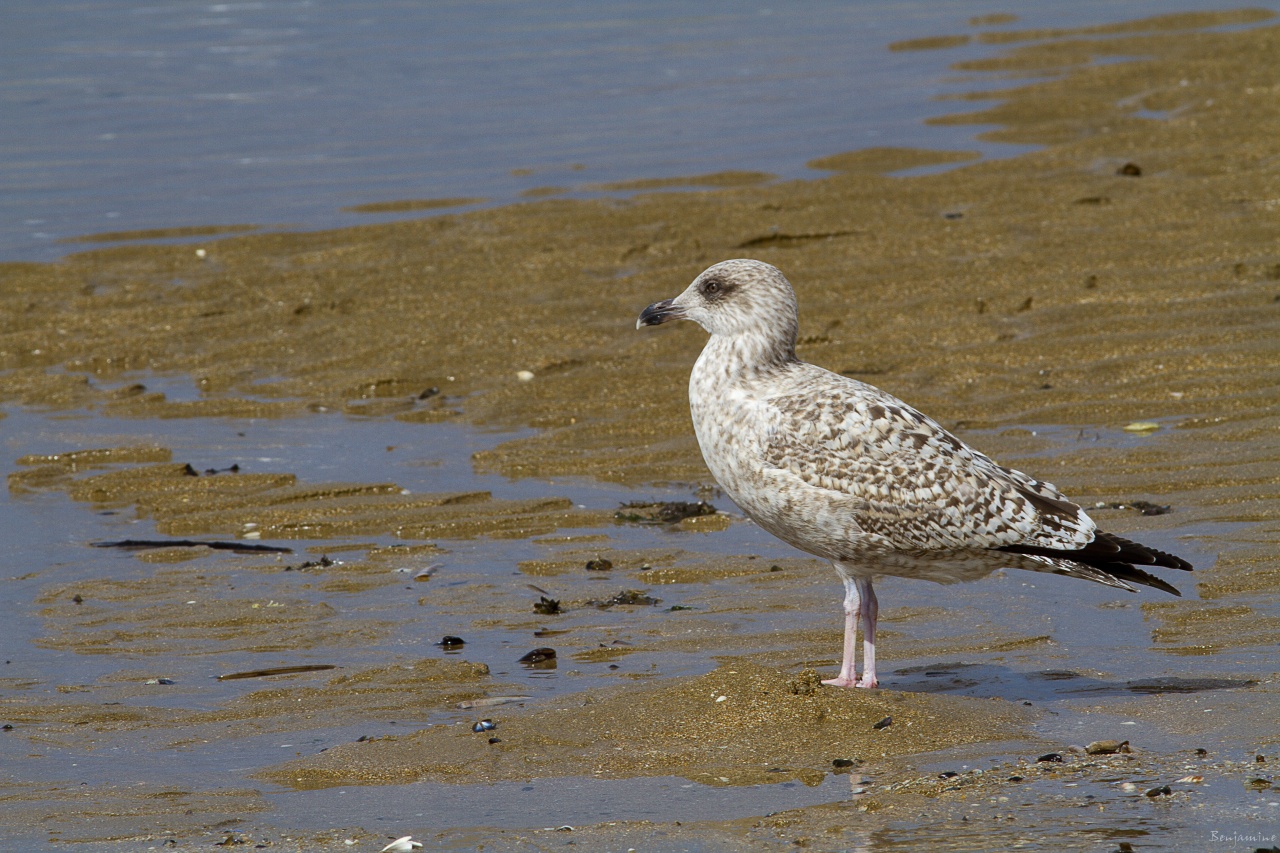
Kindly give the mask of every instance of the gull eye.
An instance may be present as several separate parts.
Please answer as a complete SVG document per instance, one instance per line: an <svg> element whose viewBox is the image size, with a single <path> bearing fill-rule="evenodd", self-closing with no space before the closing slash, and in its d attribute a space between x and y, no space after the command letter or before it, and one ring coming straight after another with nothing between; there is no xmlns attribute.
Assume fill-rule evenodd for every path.
<svg viewBox="0 0 1280 853"><path fill-rule="evenodd" d="M701 288L702 292L705 296L716 296L720 294L722 290L722 285L720 281L715 279L711 279L703 283Z"/></svg>

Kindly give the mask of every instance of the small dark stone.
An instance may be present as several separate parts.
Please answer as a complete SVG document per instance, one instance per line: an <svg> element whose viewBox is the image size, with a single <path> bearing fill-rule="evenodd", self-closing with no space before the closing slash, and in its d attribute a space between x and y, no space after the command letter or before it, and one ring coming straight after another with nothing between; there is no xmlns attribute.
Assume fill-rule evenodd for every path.
<svg viewBox="0 0 1280 853"><path fill-rule="evenodd" d="M1024 777L1017 775L1012 776L1008 777L1008 781L1013 782L1020 782L1024 780Z"/></svg>
<svg viewBox="0 0 1280 853"><path fill-rule="evenodd" d="M887 716L873 725L873 729L878 730L882 730L892 725L893 721L892 716Z"/></svg>
<svg viewBox="0 0 1280 853"><path fill-rule="evenodd" d="M539 601L534 604L534 612L545 615L556 615L562 613L561 604L559 600L549 598L545 596L541 596Z"/></svg>
<svg viewBox="0 0 1280 853"><path fill-rule="evenodd" d="M487 739L489 744L496 744L501 742L501 739L497 737L491 737Z"/></svg>
<svg viewBox="0 0 1280 853"><path fill-rule="evenodd" d="M837 759L833 759L832 764L835 769L844 769L852 767L855 763L855 759L838 758Z"/></svg>
<svg viewBox="0 0 1280 853"><path fill-rule="evenodd" d="M82 604L84 599L81 595L77 593L72 597L72 601L77 604Z"/></svg>
<svg viewBox="0 0 1280 853"><path fill-rule="evenodd" d="M1203 748L1195 748L1195 754L1199 757L1204 757L1208 755L1208 750Z"/></svg>
<svg viewBox="0 0 1280 853"><path fill-rule="evenodd" d="M949 220L958 220L964 217L964 212L947 212L943 214L943 218Z"/></svg>
<svg viewBox="0 0 1280 853"><path fill-rule="evenodd" d="M592 600L587 603L600 609L608 609L618 605L631 606L655 606L662 601L637 590L625 590L605 600Z"/></svg>
<svg viewBox="0 0 1280 853"><path fill-rule="evenodd" d="M585 568L589 571L606 571L612 569L613 565L610 560L603 558L597 558L587 562Z"/></svg>
<svg viewBox="0 0 1280 853"><path fill-rule="evenodd" d="M946 772L940 773L938 778L943 779L948 779L958 777L959 773L955 771L944 771Z"/></svg>
<svg viewBox="0 0 1280 853"><path fill-rule="evenodd" d="M14 726L7 723L2 726L0 726L0 730L9 731L13 730Z"/></svg>
<svg viewBox="0 0 1280 853"><path fill-rule="evenodd" d="M1117 175L1135 177L1142 175L1142 170L1140 166L1132 162L1128 162L1118 169L1116 173Z"/></svg>
<svg viewBox="0 0 1280 853"><path fill-rule="evenodd" d="M535 664L556 659L557 654L555 649L547 647L537 648L527 653L519 659L519 662L525 664Z"/></svg>
<svg viewBox="0 0 1280 853"><path fill-rule="evenodd" d="M437 386L432 386L421 392L418 396L418 400L425 400L440 394L440 390Z"/></svg>
<svg viewBox="0 0 1280 853"><path fill-rule="evenodd" d="M446 649L454 648L458 648L465 645L465 640L456 636L449 635L444 637L436 645Z"/></svg>
<svg viewBox="0 0 1280 853"><path fill-rule="evenodd" d="M654 503L637 501L622 504L623 510L653 509L650 513L629 512L621 511L615 513L615 520L635 523L652 524L675 523L686 518L710 515L717 513L716 508L705 501L689 502L674 502Z"/></svg>
<svg viewBox="0 0 1280 853"><path fill-rule="evenodd" d="M1037 758L1037 763L1063 763L1063 756L1059 753L1048 753Z"/></svg>
<svg viewBox="0 0 1280 853"><path fill-rule="evenodd" d="M1155 798L1161 796L1168 796L1172 794L1172 789L1167 785L1151 788L1145 792L1145 796L1149 798Z"/></svg>
<svg viewBox="0 0 1280 853"><path fill-rule="evenodd" d="M1135 509L1140 511L1144 515L1153 516L1166 514L1173 511L1171 505L1160 505L1141 500L1126 502L1116 502L1104 504L1105 508L1114 509Z"/></svg>

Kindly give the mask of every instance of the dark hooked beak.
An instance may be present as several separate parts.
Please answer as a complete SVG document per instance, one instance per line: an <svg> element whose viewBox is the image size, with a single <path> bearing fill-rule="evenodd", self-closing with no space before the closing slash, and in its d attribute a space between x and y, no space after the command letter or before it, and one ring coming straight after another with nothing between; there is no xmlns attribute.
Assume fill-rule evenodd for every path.
<svg viewBox="0 0 1280 853"><path fill-rule="evenodd" d="M671 319L683 319L685 315L684 308L674 305L674 299L668 299L653 304L644 309L637 322L637 328L659 325Z"/></svg>

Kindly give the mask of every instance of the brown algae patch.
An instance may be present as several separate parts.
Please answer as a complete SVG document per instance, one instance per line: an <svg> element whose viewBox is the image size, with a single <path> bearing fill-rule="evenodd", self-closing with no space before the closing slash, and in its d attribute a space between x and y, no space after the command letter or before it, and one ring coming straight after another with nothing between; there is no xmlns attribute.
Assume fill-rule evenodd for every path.
<svg viewBox="0 0 1280 853"><path fill-rule="evenodd" d="M67 686L59 697L9 698L0 705L6 720L14 726L10 736L72 745L110 733L131 734L151 732L151 737L165 739L168 748L186 747L205 742L249 737L267 732L291 732L337 725L385 724L386 719L419 720L432 711L455 709L459 703L477 699L499 688L484 664L428 658L403 660L393 664L340 669L328 672L277 676L239 682L242 692L213 711L168 707L174 692L184 692L181 679L176 685L157 685L150 671L121 672L95 683ZM165 705L148 705L148 699L164 695Z"/></svg>
<svg viewBox="0 0 1280 853"><path fill-rule="evenodd" d="M484 203L488 199L469 197L408 200L369 203L342 208L346 212L369 213L389 213L434 210L452 207L461 207Z"/></svg>
<svg viewBox="0 0 1280 853"><path fill-rule="evenodd" d="M808 168L840 172L874 174L884 174L922 167L962 163L978 160L980 156L976 152L944 151L891 147L872 147L815 159L807 162Z"/></svg>
<svg viewBox="0 0 1280 853"><path fill-rule="evenodd" d="M349 784L399 784L422 780L472 784L564 774L611 778L674 775L709 784L744 785L769 783L811 772L822 778L834 758L852 756L892 757L955 745L1004 739L1022 731L1030 716L1013 704L1000 701L896 694L891 692L808 690L783 673L735 658L703 677L578 694L554 707L501 715L495 745L466 726L443 725L373 743L349 744L265 771L259 777L291 788L310 789ZM893 716L893 724L880 730L872 727L887 716ZM769 768L788 768L783 778Z"/></svg>
<svg viewBox="0 0 1280 853"><path fill-rule="evenodd" d="M98 509L133 507L137 517L153 519L159 532L176 537L216 534L256 539L320 539L384 534L414 540L487 536L519 538L549 533L564 527L590 527L614 523L610 512L577 509L568 498L552 497L517 500L494 500L488 491L414 495L392 483L300 484L294 475L282 473L234 473L201 474L188 464L167 462L129 466L73 478L70 474L85 466L96 468L111 462L171 458L169 451L158 448L76 452L48 458L24 457L19 463L31 466L10 475L10 491L62 488L74 499L94 504Z"/></svg>
<svg viewBox="0 0 1280 853"><path fill-rule="evenodd" d="M590 185L588 189L607 191L649 191L663 189L705 187L728 187L753 186L774 180L775 176L767 173L752 171L726 171L704 175L687 177L653 178L640 179Z"/></svg>
<svg viewBox="0 0 1280 853"><path fill-rule="evenodd" d="M124 242L184 238L192 238L239 234L260 230L261 226L249 224L235 224L231 225L191 226L111 232L105 232L61 239L60 242L67 243L83 242L90 243Z"/></svg>

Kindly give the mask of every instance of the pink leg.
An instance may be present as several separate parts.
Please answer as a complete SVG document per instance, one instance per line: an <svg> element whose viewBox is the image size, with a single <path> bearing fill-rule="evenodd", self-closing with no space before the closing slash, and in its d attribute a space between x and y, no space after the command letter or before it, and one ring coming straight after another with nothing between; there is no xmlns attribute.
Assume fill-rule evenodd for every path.
<svg viewBox="0 0 1280 853"><path fill-rule="evenodd" d="M874 688L878 686L875 656L875 638L878 615L878 603L870 579L858 578L856 583L861 592L860 601L860 615L864 636L864 670L862 678L858 681L856 686L866 688Z"/></svg>
<svg viewBox="0 0 1280 853"><path fill-rule="evenodd" d="M849 578L844 578L846 594L844 600L845 625L842 662L840 673L836 678L822 681L826 684L841 687L864 686L859 684L856 673L856 640L858 623L862 610L858 583Z"/></svg>

